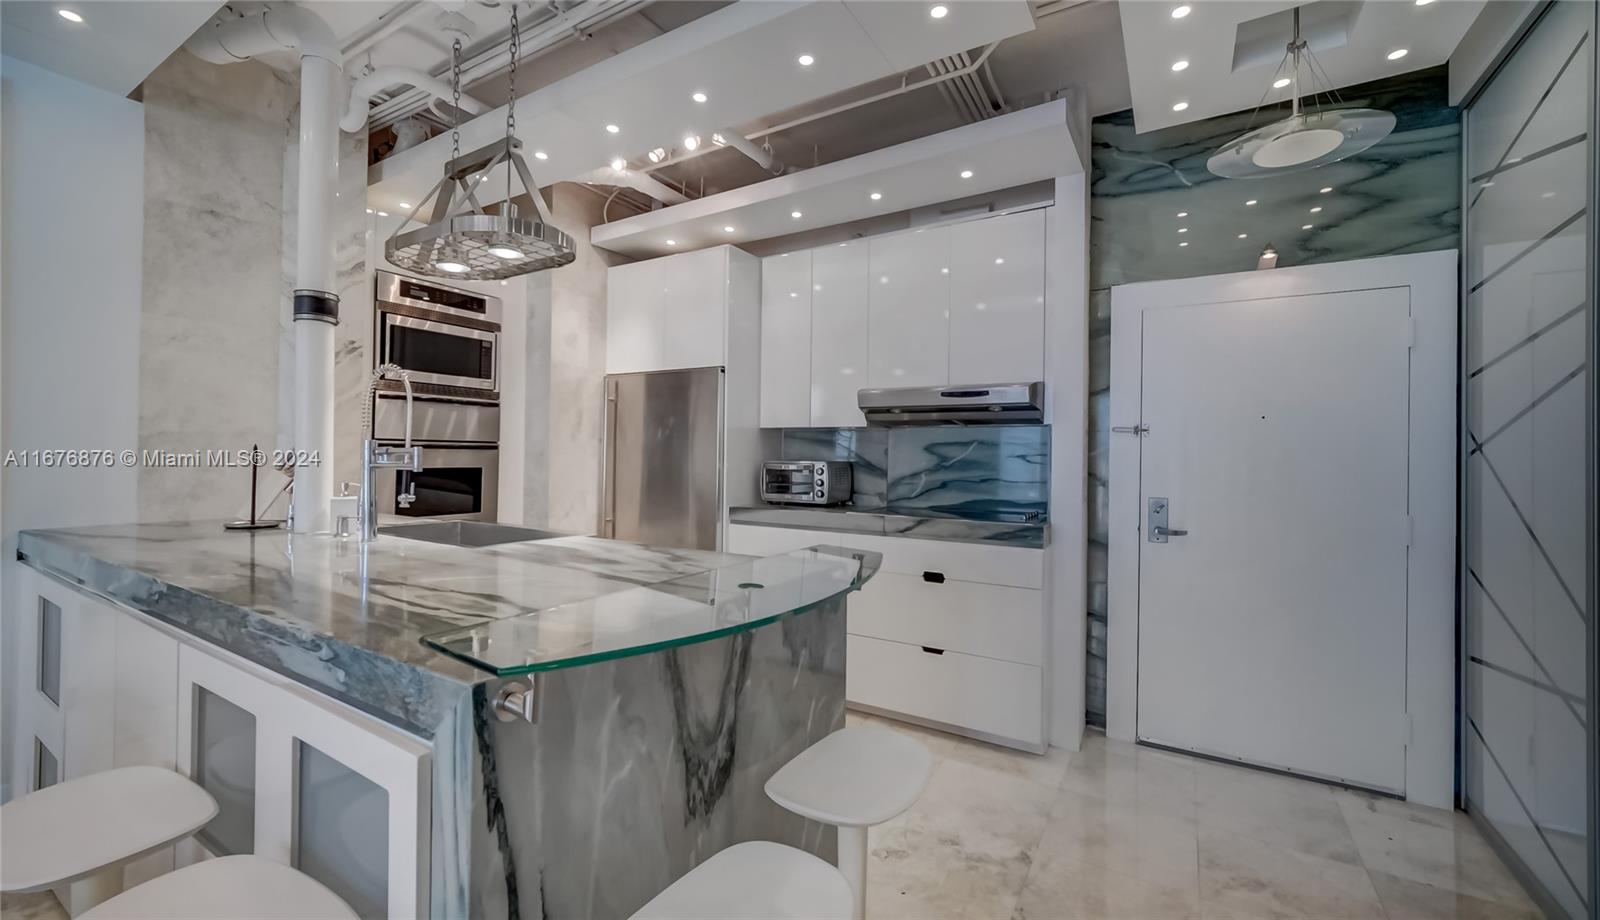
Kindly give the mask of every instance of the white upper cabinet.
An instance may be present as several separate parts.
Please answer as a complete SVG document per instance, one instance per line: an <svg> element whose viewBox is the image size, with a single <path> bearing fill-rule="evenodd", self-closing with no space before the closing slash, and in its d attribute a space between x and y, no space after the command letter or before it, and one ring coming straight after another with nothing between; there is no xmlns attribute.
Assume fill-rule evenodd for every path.
<svg viewBox="0 0 1600 920"><path fill-rule="evenodd" d="M1044 360L1045 212L1039 209L953 225L950 229L949 384L978 384L1037 381L1043 379Z"/></svg>
<svg viewBox="0 0 1600 920"><path fill-rule="evenodd" d="M866 385L869 356L869 246L864 240L824 247L811 251L811 273L812 303L810 365L810 425L814 427L864 427L866 422L858 407L857 391Z"/></svg>
<svg viewBox="0 0 1600 920"><path fill-rule="evenodd" d="M607 374L724 365L729 273L729 246L718 247L614 267L608 270Z"/></svg>
<svg viewBox="0 0 1600 920"><path fill-rule="evenodd" d="M949 308L950 228L932 227L870 239L869 369L866 387L941 386L949 382Z"/></svg>
<svg viewBox="0 0 1600 920"><path fill-rule="evenodd" d="M811 426L810 390L813 358L812 346L813 306L813 253L802 251L762 259L760 426L766 428Z"/></svg>

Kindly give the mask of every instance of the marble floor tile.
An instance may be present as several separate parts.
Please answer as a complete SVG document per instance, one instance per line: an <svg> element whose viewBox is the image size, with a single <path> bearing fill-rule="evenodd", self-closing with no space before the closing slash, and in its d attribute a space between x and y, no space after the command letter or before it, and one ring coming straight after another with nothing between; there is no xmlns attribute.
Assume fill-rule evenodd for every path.
<svg viewBox="0 0 1600 920"><path fill-rule="evenodd" d="M1196 813L1196 778L1193 764L1166 752L1135 748L1130 745L1108 744L1102 735L1095 733L1086 737L1082 750L1072 755L1063 774L1061 789L1102 799L1143 812L1162 815L1193 823Z"/></svg>
<svg viewBox="0 0 1600 920"><path fill-rule="evenodd" d="M1301 853L1361 865L1360 855L1331 788L1320 783L1204 761L1196 766L1198 822L1201 830L1218 830Z"/></svg>
<svg viewBox="0 0 1600 920"><path fill-rule="evenodd" d="M1050 819L1040 843L1040 851L1050 853L1054 862L1091 871L1111 871L1128 876L1194 888L1197 884L1198 836L1194 823L1063 789L1051 808Z"/></svg>
<svg viewBox="0 0 1600 920"><path fill-rule="evenodd" d="M970 837L958 830L909 823L870 835L867 895L867 915L880 920L929 920L933 918L956 918L960 920L1002 920L1012 913L1031 864L1031 846L1018 848L1008 853L971 845Z"/></svg>
<svg viewBox="0 0 1600 920"><path fill-rule="evenodd" d="M1250 918L1313 918L1319 920L1383 918L1383 908L1364 867L1300 852L1247 837L1202 827L1199 833L1199 886L1203 917Z"/></svg>
<svg viewBox="0 0 1600 920"><path fill-rule="evenodd" d="M1541 920L1541 912L1530 906L1518 906L1479 898L1448 889L1413 881L1370 869L1369 875L1389 920Z"/></svg>
<svg viewBox="0 0 1600 920"><path fill-rule="evenodd" d="M1350 828L1363 863L1371 870L1479 898L1523 908L1533 907L1525 892L1464 814L1417 806L1366 794L1341 790L1333 794Z"/></svg>
<svg viewBox="0 0 1600 920"><path fill-rule="evenodd" d="M69 914L49 891L25 894L13 893L0 894L0 917L4 920L68 920Z"/></svg>
<svg viewBox="0 0 1600 920"><path fill-rule="evenodd" d="M1110 920L1115 917L1130 920L1189 920L1200 917L1198 886L1193 874L1168 878L1139 878L1102 866L1092 866L1076 861L1077 857L1058 848L1055 837L1047 831L1016 901L1013 920Z"/></svg>

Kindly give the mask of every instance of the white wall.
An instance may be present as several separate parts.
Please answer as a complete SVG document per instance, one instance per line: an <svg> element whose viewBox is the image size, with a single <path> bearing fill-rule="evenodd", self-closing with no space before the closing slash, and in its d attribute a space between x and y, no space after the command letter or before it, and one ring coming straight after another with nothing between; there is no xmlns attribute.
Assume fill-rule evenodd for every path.
<svg viewBox="0 0 1600 920"><path fill-rule="evenodd" d="M8 57L0 58L0 234L0 324L4 450L60 448L138 448L140 302L143 235L144 112L139 104ZM14 660L18 611L11 593L16 531L23 528L131 521L137 514L137 470L119 465L108 469L42 469L8 466L0 474L3 540L3 681L3 798L10 797L18 692L10 683L20 671Z"/></svg>

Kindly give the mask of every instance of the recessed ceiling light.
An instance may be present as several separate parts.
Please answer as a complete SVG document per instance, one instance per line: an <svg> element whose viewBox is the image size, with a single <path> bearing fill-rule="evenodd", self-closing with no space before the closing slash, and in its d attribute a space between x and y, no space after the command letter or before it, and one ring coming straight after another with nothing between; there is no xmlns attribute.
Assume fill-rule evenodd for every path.
<svg viewBox="0 0 1600 920"><path fill-rule="evenodd" d="M1176 231L1181 234L1189 232L1187 227L1181 227Z"/></svg>
<svg viewBox="0 0 1600 920"><path fill-rule="evenodd" d="M878 192L872 192L869 196L870 199L875 201L883 199L882 193Z"/></svg>
<svg viewBox="0 0 1600 920"><path fill-rule="evenodd" d="M1542 193L1540 197L1544 199L1554 198L1555 192L1551 191L1547 191Z"/></svg>
<svg viewBox="0 0 1600 920"><path fill-rule="evenodd" d="M1325 194L1329 193L1334 190L1332 186L1326 186L1319 189L1319 193Z"/></svg>
<svg viewBox="0 0 1600 920"><path fill-rule="evenodd" d="M1181 211L1175 215L1179 218L1184 218L1188 216L1189 212L1185 211Z"/></svg>
<svg viewBox="0 0 1600 920"><path fill-rule="evenodd" d="M974 174L972 170L968 169L969 170L964 170L959 174L961 179L968 179L972 178Z"/></svg>
<svg viewBox="0 0 1600 920"><path fill-rule="evenodd" d="M1290 78L1285 77L1277 79L1273 82L1272 87L1275 89L1281 89L1287 87L1292 82Z"/></svg>
<svg viewBox="0 0 1600 920"><path fill-rule="evenodd" d="M1172 111L1177 112L1181 112L1187 109L1189 105L1187 102L1177 102L1172 107Z"/></svg>
<svg viewBox="0 0 1600 920"><path fill-rule="evenodd" d="M1250 199L1245 201L1245 206L1254 206L1259 202L1255 199Z"/></svg>
<svg viewBox="0 0 1600 920"><path fill-rule="evenodd" d="M1423 6L1431 4L1435 0L1415 0L1415 5L1419 6Z"/></svg>
<svg viewBox="0 0 1600 920"><path fill-rule="evenodd" d="M1309 212L1314 214L1321 212L1322 208L1321 206L1316 206L1309 209Z"/></svg>
<svg viewBox="0 0 1600 920"><path fill-rule="evenodd" d="M1171 70L1174 72L1180 72L1187 69L1189 65L1189 61L1180 59L1171 65Z"/></svg>
<svg viewBox="0 0 1600 920"><path fill-rule="evenodd" d="M799 219L803 217L803 213L799 210L791 211L791 219Z"/></svg>
<svg viewBox="0 0 1600 920"><path fill-rule="evenodd" d="M1186 247L1190 244L1186 241L1178 243L1180 247Z"/></svg>
<svg viewBox="0 0 1600 920"><path fill-rule="evenodd" d="M615 124L605 124L605 129L608 133L615 134L620 133L620 127Z"/></svg>
<svg viewBox="0 0 1600 920"><path fill-rule="evenodd" d="M707 94L702 91L696 91L691 95L692 100L697 103L703 103L707 102L708 98Z"/></svg>
<svg viewBox="0 0 1600 920"><path fill-rule="evenodd" d="M56 11L60 17L72 23L80 23L84 22L84 17L71 9L61 8Z"/></svg>
<svg viewBox="0 0 1600 920"><path fill-rule="evenodd" d="M1405 57L1408 53L1408 49L1400 48L1392 51L1387 54L1387 59L1391 61L1396 61Z"/></svg>
<svg viewBox="0 0 1600 920"><path fill-rule="evenodd" d="M792 298L796 298L798 297L798 293L793 291L791 291L788 295Z"/></svg>
<svg viewBox="0 0 1600 920"><path fill-rule="evenodd" d="M692 152L696 150L701 145L701 138L697 135L689 135L684 137L682 142L685 149Z"/></svg>
<svg viewBox="0 0 1600 920"><path fill-rule="evenodd" d="M942 4L938 4L929 9L930 18L939 19L945 18L949 12L948 7Z"/></svg>
<svg viewBox="0 0 1600 920"><path fill-rule="evenodd" d="M389 216L388 212L380 210L376 212L378 217L385 217L385 218Z"/></svg>
<svg viewBox="0 0 1600 920"><path fill-rule="evenodd" d="M1302 225L1301 230L1308 230L1313 229L1313 224L1309 224Z"/></svg>
<svg viewBox="0 0 1600 920"><path fill-rule="evenodd" d="M1245 233L1240 233L1236 236L1240 239L1246 239L1248 235Z"/></svg>
<svg viewBox="0 0 1600 920"><path fill-rule="evenodd" d="M1171 10L1171 17L1175 19L1181 19L1187 16L1191 11L1190 5L1181 5Z"/></svg>
<svg viewBox="0 0 1600 920"><path fill-rule="evenodd" d="M725 233L734 233L736 229L733 225L727 225L722 228Z"/></svg>
<svg viewBox="0 0 1600 920"><path fill-rule="evenodd" d="M674 238L665 240L665 245L669 246L669 247L678 245L677 244Z"/></svg>
<svg viewBox="0 0 1600 920"><path fill-rule="evenodd" d="M410 209L413 207L410 203L403 201L399 202L399 207L402 209Z"/></svg>
<svg viewBox="0 0 1600 920"><path fill-rule="evenodd" d="M626 171L627 165L626 161L620 157L610 160L610 165L613 170L620 173Z"/></svg>
<svg viewBox="0 0 1600 920"><path fill-rule="evenodd" d="M811 66L815 60L811 54L807 53L804 53L798 56L797 61L800 66L807 67Z"/></svg>
<svg viewBox="0 0 1600 920"><path fill-rule="evenodd" d="M1003 257L997 257L993 262L998 265L1003 265L1005 261Z"/></svg>
<svg viewBox="0 0 1600 920"><path fill-rule="evenodd" d="M541 150L536 150L533 155L534 155L536 159L543 160L548 160L548 154Z"/></svg>
<svg viewBox="0 0 1600 920"><path fill-rule="evenodd" d="M372 214L374 213L374 209L370 208L367 208L366 211L367 214Z"/></svg>

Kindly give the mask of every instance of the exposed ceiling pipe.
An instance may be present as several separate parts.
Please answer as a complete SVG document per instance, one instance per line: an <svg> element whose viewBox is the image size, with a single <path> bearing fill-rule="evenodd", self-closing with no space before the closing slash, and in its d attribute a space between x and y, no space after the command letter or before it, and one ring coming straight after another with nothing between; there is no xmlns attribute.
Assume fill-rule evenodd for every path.
<svg viewBox="0 0 1600 920"><path fill-rule="evenodd" d="M452 101L452 86L416 68L393 66L378 68L356 80L352 86L348 104L339 125L345 132L358 133L366 123L369 115L368 103L371 97L387 87L404 84L429 93L433 100ZM473 116L488 111L488 107L478 100L464 93L460 97L460 108Z"/></svg>
<svg viewBox="0 0 1600 920"><path fill-rule="evenodd" d="M798 117L789 121L745 135L734 132L735 136L743 136L752 142L793 128L923 88L937 85L974 72L983 66L999 43L995 42L988 45L972 63L955 71L946 73L913 83L903 79L898 87L821 111ZM702 145L695 150L683 152L661 162L644 166L642 171L651 172L695 158L718 148L713 145Z"/></svg>
<svg viewBox="0 0 1600 920"><path fill-rule="evenodd" d="M601 27L647 6L651 0L616 0L608 3L579 5L551 15L523 29L520 40L522 61L583 37L590 31ZM426 91L411 90L403 92L373 108L368 121L375 130L427 108L431 97ZM462 61L462 84L466 85L495 74L509 65L507 43L500 42ZM449 70L443 66L434 76L441 76Z"/></svg>
<svg viewBox="0 0 1600 920"><path fill-rule="evenodd" d="M339 301L335 286L332 212L338 171L339 115L343 103L341 53L333 30L315 13L289 3L280 3L246 17L213 19L184 44L190 52L214 64L229 64L274 51L297 51L301 66L298 153L297 240L293 302L294 353L293 446L297 453L317 457L319 462L296 465L291 513L294 532L328 531L334 465L333 446L334 343Z"/></svg>
<svg viewBox="0 0 1600 920"><path fill-rule="evenodd" d="M419 0L407 0L397 4L380 16L378 20L359 33L343 46L342 51L346 60L367 52L388 37L402 29L412 21L431 9L432 5Z"/></svg>
<svg viewBox="0 0 1600 920"><path fill-rule="evenodd" d="M733 148L753 161L762 169L776 175L786 172L784 164L777 160L770 148L757 145L738 132L728 128L724 128L717 132L724 140L727 146Z"/></svg>

